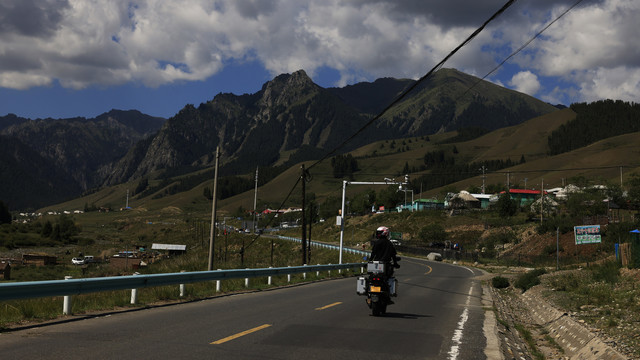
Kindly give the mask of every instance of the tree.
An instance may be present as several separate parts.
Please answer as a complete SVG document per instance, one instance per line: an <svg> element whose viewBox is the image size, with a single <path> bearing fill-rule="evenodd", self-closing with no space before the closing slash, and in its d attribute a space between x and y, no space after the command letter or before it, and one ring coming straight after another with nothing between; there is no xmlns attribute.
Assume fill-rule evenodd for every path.
<svg viewBox="0 0 640 360"><path fill-rule="evenodd" d="M485 192L491 194L499 193L503 191L507 191L508 190L506 186L506 185L499 183L498 184L494 183L495 184L488 184L485 188Z"/></svg>
<svg viewBox="0 0 640 360"><path fill-rule="evenodd" d="M393 208L398 204L404 202L404 193L398 191L397 192L398 188L395 184L379 191L376 197L377 201L377 204L386 206L384 208Z"/></svg>
<svg viewBox="0 0 640 360"><path fill-rule="evenodd" d="M370 189L359 193L354 196L350 203L350 211L360 214L365 214L371 212L372 205L376 202L376 193L374 189Z"/></svg>
<svg viewBox="0 0 640 360"><path fill-rule="evenodd" d="M333 174L334 178L346 178L344 177L352 178L354 173L358 168L357 160L352 157L351 153L346 155L338 155L331 159L331 164L333 168Z"/></svg>
<svg viewBox="0 0 640 360"><path fill-rule="evenodd" d="M329 219L338 216L342 201L340 197L332 196L328 196L325 200L319 207L319 214L321 218L325 219Z"/></svg>
<svg viewBox="0 0 640 360"><path fill-rule="evenodd" d="M627 184L628 190L627 194L630 206L635 209L640 209L640 174L635 173L631 175L630 180L627 180Z"/></svg>
<svg viewBox="0 0 640 360"><path fill-rule="evenodd" d="M47 220L43 226L41 232L41 237L45 238L50 237L51 237L53 230L53 226L51 222Z"/></svg>
<svg viewBox="0 0 640 360"><path fill-rule="evenodd" d="M8 208L1 200L0 203L0 224L9 223L11 223L12 219L12 216L8 209Z"/></svg>
<svg viewBox="0 0 640 360"><path fill-rule="evenodd" d="M444 228L440 224L436 223L431 223L421 228L418 234L419 238L427 243L434 242L442 242L447 241L448 235Z"/></svg>
<svg viewBox="0 0 640 360"><path fill-rule="evenodd" d="M607 205L604 201L604 195L598 192L592 191L584 191L580 192L570 193L567 198L566 207L572 217L581 216L590 216L607 214Z"/></svg>
<svg viewBox="0 0 640 360"><path fill-rule="evenodd" d="M410 172L409 166L407 161L406 163L405 161L405 164L402 171L402 174L409 174Z"/></svg>
<svg viewBox="0 0 640 360"><path fill-rule="evenodd" d="M54 233L58 228L58 234L59 240L67 241L67 242L71 240L73 236L77 235L80 231L80 229L75 223L71 217L64 214L59 216L58 222L54 228Z"/></svg>
<svg viewBox="0 0 640 360"><path fill-rule="evenodd" d="M516 200L511 199L510 195L507 191L500 196L496 205L498 212L501 217L510 217L516 214L518 209L518 204Z"/></svg>
<svg viewBox="0 0 640 360"><path fill-rule="evenodd" d="M476 185L472 185L467 188L467 190L468 192L474 194L478 194L482 191L480 187Z"/></svg>

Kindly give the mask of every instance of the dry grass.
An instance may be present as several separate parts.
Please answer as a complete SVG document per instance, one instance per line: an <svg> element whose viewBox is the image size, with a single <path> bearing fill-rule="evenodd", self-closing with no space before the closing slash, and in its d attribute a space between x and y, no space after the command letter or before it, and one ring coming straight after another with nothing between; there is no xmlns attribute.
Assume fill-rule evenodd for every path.
<svg viewBox="0 0 640 360"><path fill-rule="evenodd" d="M640 269L620 269L609 264L582 269L565 271L547 275L543 277L542 283L548 289L545 293L549 301L562 310L583 321L594 332L603 338L615 339L612 344L616 349L633 358L640 358L640 329L637 325L640 321Z"/></svg>

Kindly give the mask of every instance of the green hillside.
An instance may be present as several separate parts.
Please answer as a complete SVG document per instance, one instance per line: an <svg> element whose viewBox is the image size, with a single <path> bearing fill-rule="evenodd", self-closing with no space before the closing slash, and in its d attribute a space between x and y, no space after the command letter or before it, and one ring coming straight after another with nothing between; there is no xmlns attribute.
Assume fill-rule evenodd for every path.
<svg viewBox="0 0 640 360"><path fill-rule="evenodd" d="M420 176L438 176L442 175L423 168L425 153L443 149L458 161L480 163L484 161L509 159L517 163L523 157L524 163L504 169L486 169L485 184L504 184L508 181L513 186L539 188L544 180L544 188L557 187L573 177L583 177L592 181L620 183L620 169L621 165L623 181L632 173L640 170L636 154L640 153L640 145L637 141L638 133L627 134L606 139L580 149L554 156L548 156L547 139L552 132L575 117L575 113L570 109L563 109L518 125L497 130L470 141L455 143L447 143L457 132L440 133L435 135L374 142L350 152L358 161L358 170L354 174L354 181L381 181L385 178L400 178L408 166L411 178L416 179ZM171 211L194 217L207 218L212 204L203 194L205 187L213 188L211 179L187 191L159 197L157 193L141 198L130 196L129 207L145 211ZM300 176L300 163L287 169L258 189L258 211L266 206L276 207L282 203ZM307 168L312 167L310 172L312 179L307 185L307 194L314 194L321 205L326 197L342 197L342 179L333 178L329 160L320 163L304 162ZM127 189L131 192L137 184L133 182L107 188L85 197L51 207L57 209L82 209L85 205L108 206L117 209L125 206ZM240 209L252 210L254 200L254 192L252 188L246 192L218 201L220 212L230 214ZM482 186L482 174L479 168L476 175L448 185L447 190ZM430 197L442 195L444 188L426 189L420 195L420 185L414 184L414 196ZM300 206L301 192L299 185L284 206ZM367 189L363 187L348 187L348 196ZM254 174L246 174L247 179L253 179ZM375 191L381 190L381 186L372 186ZM202 170L212 174L211 169Z"/></svg>

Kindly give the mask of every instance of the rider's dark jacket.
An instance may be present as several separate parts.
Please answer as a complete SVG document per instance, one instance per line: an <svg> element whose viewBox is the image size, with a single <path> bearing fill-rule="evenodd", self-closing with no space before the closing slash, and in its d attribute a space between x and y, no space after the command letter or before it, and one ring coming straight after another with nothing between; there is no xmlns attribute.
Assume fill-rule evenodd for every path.
<svg viewBox="0 0 640 360"><path fill-rule="evenodd" d="M374 238L372 241L372 249L369 261L382 261L392 266L387 266L387 270L386 272L388 276L392 276L393 272L394 266L397 266L397 261L396 259L397 253L395 248L388 238Z"/></svg>
<svg viewBox="0 0 640 360"><path fill-rule="evenodd" d="M377 261L391 262L395 258L397 254L395 248L388 238L383 238L381 239L374 239L372 242L372 250L370 260Z"/></svg>

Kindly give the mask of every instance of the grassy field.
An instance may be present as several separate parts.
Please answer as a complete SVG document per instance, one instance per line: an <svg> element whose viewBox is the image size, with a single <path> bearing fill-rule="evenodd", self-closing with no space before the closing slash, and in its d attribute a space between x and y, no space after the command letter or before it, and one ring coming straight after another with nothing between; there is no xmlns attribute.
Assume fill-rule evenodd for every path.
<svg viewBox="0 0 640 360"><path fill-rule="evenodd" d="M121 218L110 215L117 225L91 228L84 221L84 236L89 236L93 233L102 238L112 237L113 241L101 240L89 246L68 246L64 248L40 248L39 251L58 255L59 265L43 266L14 266L12 273L13 281L24 281L62 279L66 275L81 278L124 275L129 274L134 270L113 269L108 263L98 263L85 266L76 266L71 264L70 258L79 252L86 254L106 254L127 248L126 243L138 238L137 244L150 245L151 239L143 240L144 235L169 243L190 243L187 254L162 259L135 270L141 273L170 273L183 271L202 271L208 268L208 238L206 246L200 240L190 236L186 223L174 224L167 222L160 228L151 230L135 226L132 219L125 223ZM216 269L283 267L301 265L301 246L293 242L265 237L256 238L249 235L234 233L227 235L217 236L214 263ZM187 284L184 296L180 297L178 285L140 289L137 305L130 305L130 291L113 291L73 296L72 314L84 314L99 311L111 311L175 301L185 301L205 298L218 295L213 282ZM17 325L54 319L62 315L62 297L7 301L0 303L0 329L13 327ZM311 262L321 264L338 263L337 251L313 248L311 254ZM330 274L311 272L304 277L300 274L292 275L291 282L313 281L333 276L352 276L350 271L339 273L335 271ZM266 278L250 279L250 289L257 289L287 285L289 280L284 275L273 278L272 285L268 285ZM243 279L222 281L221 293L246 291ZM345 254L343 262L362 262L359 256ZM244 247L245 251L243 257L240 250ZM273 262L271 255L273 245ZM92 218L87 215L86 221ZM176 236L183 238L177 241Z"/></svg>

